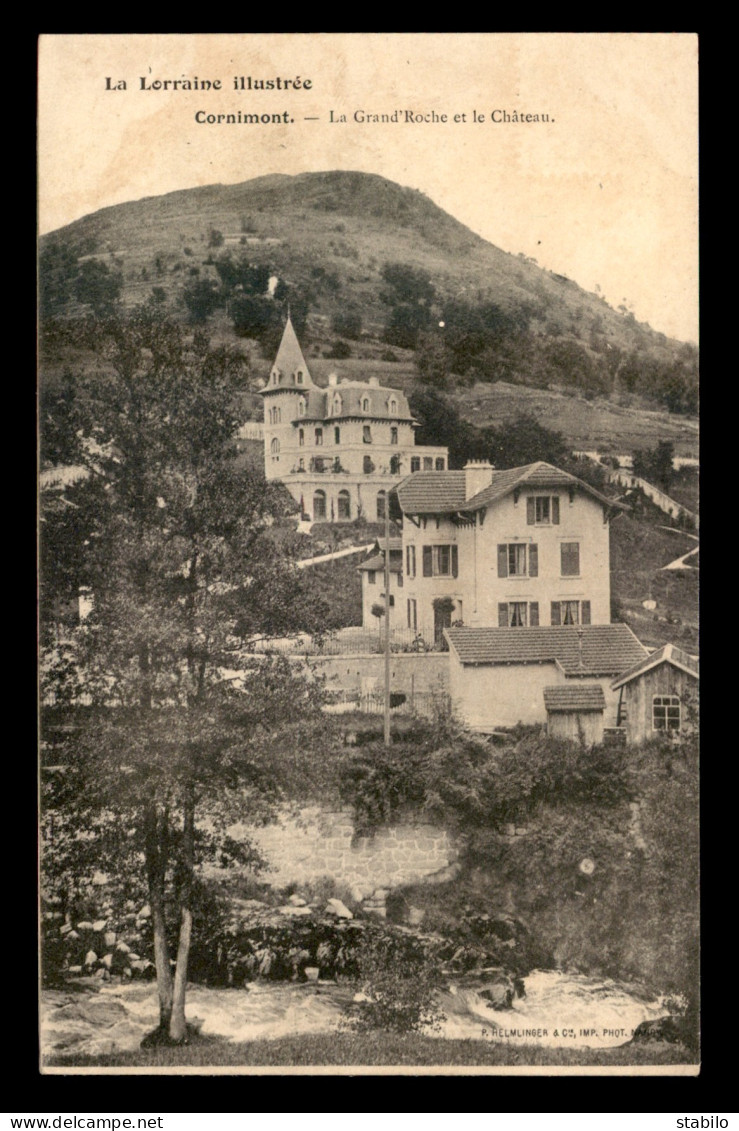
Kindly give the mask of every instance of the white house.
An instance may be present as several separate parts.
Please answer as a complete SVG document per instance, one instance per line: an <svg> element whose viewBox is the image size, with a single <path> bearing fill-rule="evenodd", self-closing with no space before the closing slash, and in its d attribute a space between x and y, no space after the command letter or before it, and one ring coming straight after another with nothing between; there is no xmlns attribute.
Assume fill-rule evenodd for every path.
<svg viewBox="0 0 739 1131"><path fill-rule="evenodd" d="M403 515L404 591L407 627L421 633L427 640L441 640L444 629L454 625L516 628L567 625L606 625L610 624L609 520L620 506L577 478L543 461L499 472L483 461L470 461L462 471L422 472L404 479L397 491Z"/></svg>
<svg viewBox="0 0 739 1131"><path fill-rule="evenodd" d="M488 731L518 723L546 723L552 706L580 710L592 700L602 712L603 726L617 726L618 695L611 685L614 676L643 661L649 653L626 624L526 627L514 631L510 628L451 628L444 633L449 644L449 687L453 709L474 729ZM559 686L579 690L570 703L556 703L553 690Z"/></svg>
<svg viewBox="0 0 739 1131"><path fill-rule="evenodd" d="M377 539L370 557L358 566L362 583L362 624L365 629L377 628L377 618L372 612L373 606L386 605L385 576L385 565L386 543L385 539ZM404 627L406 623L406 611L403 599L404 586L403 567L403 543L400 537L395 538L391 537L389 541L389 626L391 630Z"/></svg>
<svg viewBox="0 0 739 1131"><path fill-rule="evenodd" d="M361 517L373 522L384 518L388 492L410 473L425 471L445 471L449 465L446 447L416 447L414 430L417 426L404 393L381 385L375 377L365 382L342 380L330 374L328 387L318 387L313 381L289 317L275 361L262 394L264 398L264 442L266 478L281 480L306 514L316 521L348 521Z"/></svg>

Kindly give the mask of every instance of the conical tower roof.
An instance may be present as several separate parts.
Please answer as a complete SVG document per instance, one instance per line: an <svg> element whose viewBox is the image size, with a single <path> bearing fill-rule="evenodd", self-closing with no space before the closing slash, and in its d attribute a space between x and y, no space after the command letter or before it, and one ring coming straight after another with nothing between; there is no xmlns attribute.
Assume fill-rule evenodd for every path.
<svg viewBox="0 0 739 1131"><path fill-rule="evenodd" d="M273 365L272 372L279 371L283 378L282 385L296 385L296 374L300 373L302 378L299 384L303 385L312 383L310 373L290 318L289 313L280 345Z"/></svg>

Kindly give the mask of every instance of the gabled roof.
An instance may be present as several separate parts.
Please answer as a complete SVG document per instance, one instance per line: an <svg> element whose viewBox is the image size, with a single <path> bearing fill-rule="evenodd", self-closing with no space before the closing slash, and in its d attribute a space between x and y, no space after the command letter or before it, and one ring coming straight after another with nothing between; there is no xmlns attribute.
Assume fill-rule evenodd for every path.
<svg viewBox="0 0 739 1131"><path fill-rule="evenodd" d="M376 554L360 564L357 569L361 571L376 571L380 572L384 571L384 554ZM402 572L402 560L393 561L392 556L389 565L389 571L393 573L398 573Z"/></svg>
<svg viewBox="0 0 739 1131"><path fill-rule="evenodd" d="M642 661L648 652L626 624L605 625L520 627L464 628L446 629L445 634L460 663L474 665L556 663L566 675L613 675Z"/></svg>
<svg viewBox="0 0 739 1131"><path fill-rule="evenodd" d="M669 663L697 679L699 678L699 668L697 660L675 645L668 643L652 653L629 669L625 671L612 682L611 687L615 690L657 666L663 663Z"/></svg>
<svg viewBox="0 0 739 1131"><path fill-rule="evenodd" d="M402 545L403 547L402 537L395 537L391 536L389 539L389 547L391 554L397 551L402 553ZM375 545L379 551L385 552L386 540L383 538L377 538Z"/></svg>
<svg viewBox="0 0 739 1131"><path fill-rule="evenodd" d="M398 485L398 496L401 508L406 513L412 514L456 512L465 505L465 471L414 472Z"/></svg>
<svg viewBox="0 0 739 1131"><path fill-rule="evenodd" d="M605 709L605 696L601 684L575 683L545 687L543 692L545 707L548 712L573 711L601 711Z"/></svg>
<svg viewBox="0 0 739 1131"><path fill-rule="evenodd" d="M492 483L468 499L465 499L465 471L417 472L403 480L398 487L398 497L403 512L411 514L437 514L480 510L519 487L540 489L576 487L603 504L626 509L623 505L603 495L582 480L541 460L521 467L491 472Z"/></svg>

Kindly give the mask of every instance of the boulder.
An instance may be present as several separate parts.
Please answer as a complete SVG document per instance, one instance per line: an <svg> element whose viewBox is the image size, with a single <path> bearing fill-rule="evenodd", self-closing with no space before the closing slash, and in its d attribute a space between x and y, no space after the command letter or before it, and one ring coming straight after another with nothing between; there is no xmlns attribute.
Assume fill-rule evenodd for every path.
<svg viewBox="0 0 739 1131"><path fill-rule="evenodd" d="M288 899L288 903L294 907L303 907L307 906L307 901L301 897L293 893Z"/></svg>
<svg viewBox="0 0 739 1131"><path fill-rule="evenodd" d="M119 941L116 945L116 950L120 953L125 954L129 954L131 949L125 942ZM107 942L107 935L106 940Z"/></svg>
<svg viewBox="0 0 739 1131"><path fill-rule="evenodd" d="M104 935L104 941L106 947L111 947L115 945L117 938L116 932L112 931L107 931Z"/></svg>
<svg viewBox="0 0 739 1131"><path fill-rule="evenodd" d="M106 953L100 960L101 964L107 969L110 969L113 963L113 955L110 953Z"/></svg>
<svg viewBox="0 0 739 1131"><path fill-rule="evenodd" d="M479 996L489 1003L491 1008L497 1010L506 1010L511 1009L516 990L514 983L507 975L500 975L494 982L486 985L478 991Z"/></svg>
<svg viewBox="0 0 739 1131"><path fill-rule="evenodd" d="M288 904L281 907L277 908L277 912L283 915L294 916L311 915L311 909L307 906L293 906Z"/></svg>
<svg viewBox="0 0 739 1131"><path fill-rule="evenodd" d="M83 968L81 965L72 965L68 967L67 973L71 975L81 975Z"/></svg>
<svg viewBox="0 0 739 1131"><path fill-rule="evenodd" d="M146 904L139 910L138 914L138 918L143 920L147 919L151 917L151 910L150 905Z"/></svg>
<svg viewBox="0 0 739 1131"><path fill-rule="evenodd" d="M63 937L68 934L72 931L72 927L70 923L64 923L60 929L60 933Z"/></svg>
<svg viewBox="0 0 739 1131"><path fill-rule="evenodd" d="M341 918L349 919L353 919L353 914L340 899L333 898L328 900L325 909L325 913L334 915Z"/></svg>
<svg viewBox="0 0 739 1131"><path fill-rule="evenodd" d="M80 934L75 930L71 930L66 934L66 938L69 942L69 940L76 941L80 939Z"/></svg>
<svg viewBox="0 0 739 1131"><path fill-rule="evenodd" d="M83 964L85 966L91 966L97 963L98 957L94 951L90 950L86 953Z"/></svg>
<svg viewBox="0 0 739 1131"><path fill-rule="evenodd" d="M90 930L94 929L92 921L83 920L77 924L77 930L79 931Z"/></svg>
<svg viewBox="0 0 739 1131"><path fill-rule="evenodd" d="M414 906L410 906L408 910L408 921L411 926L420 926L424 921L426 913L425 909Z"/></svg>

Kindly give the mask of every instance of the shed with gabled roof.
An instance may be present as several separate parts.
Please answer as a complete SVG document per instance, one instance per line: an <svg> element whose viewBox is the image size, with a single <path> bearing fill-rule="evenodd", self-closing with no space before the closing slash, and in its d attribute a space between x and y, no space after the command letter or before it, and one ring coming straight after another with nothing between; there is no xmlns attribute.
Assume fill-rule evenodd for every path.
<svg viewBox="0 0 739 1131"><path fill-rule="evenodd" d="M690 722L690 715L698 696L699 668L697 659L672 643L668 643L625 670L611 684L612 690L618 693L617 725L625 727L627 741L632 744L639 744L664 732L676 737L685 731Z"/></svg>
<svg viewBox="0 0 739 1131"><path fill-rule="evenodd" d="M550 736L585 742L590 745L598 744L603 741L604 713L606 706L605 696L602 686L596 683L582 683L578 681L568 685L558 685L545 687L543 693L544 703L547 714L547 731Z"/></svg>

